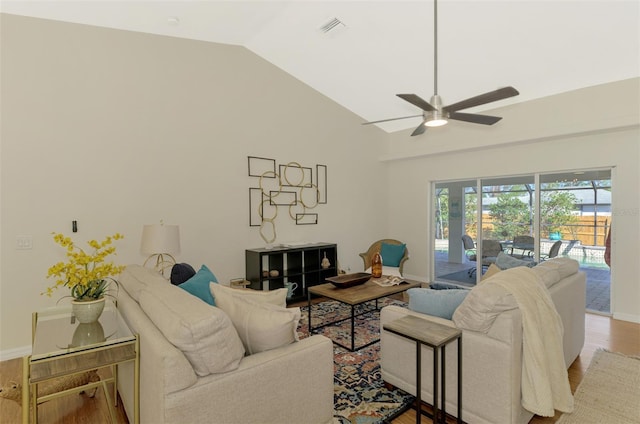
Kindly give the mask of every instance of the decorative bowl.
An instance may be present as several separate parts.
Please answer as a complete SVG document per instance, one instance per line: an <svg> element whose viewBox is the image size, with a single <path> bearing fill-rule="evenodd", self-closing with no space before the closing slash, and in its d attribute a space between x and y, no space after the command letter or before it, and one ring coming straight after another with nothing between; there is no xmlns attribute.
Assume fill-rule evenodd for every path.
<svg viewBox="0 0 640 424"><path fill-rule="evenodd" d="M326 280L332 283L335 287L340 288L345 288L352 287L358 285L363 284L368 281L371 277L370 273L361 272L350 274L340 275L333 277L326 278Z"/></svg>

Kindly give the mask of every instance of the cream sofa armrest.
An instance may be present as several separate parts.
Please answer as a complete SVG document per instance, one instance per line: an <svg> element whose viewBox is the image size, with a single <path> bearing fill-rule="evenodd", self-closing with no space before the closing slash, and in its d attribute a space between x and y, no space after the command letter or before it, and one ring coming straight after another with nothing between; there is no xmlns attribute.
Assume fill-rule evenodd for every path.
<svg viewBox="0 0 640 424"><path fill-rule="evenodd" d="M162 422L165 405L165 394L175 391L179 391L196 383L197 377L191 365L183 353L170 343L166 339L141 309L136 301L130 296L126 290L121 290L118 297L118 308L131 331L140 335L140 413L142 422ZM128 417L133 417L133 364L125 363L118 366L118 388Z"/></svg>
<svg viewBox="0 0 640 424"><path fill-rule="evenodd" d="M326 423L332 421L333 411L333 344L328 338L318 335L310 337L280 348L262 352L243 358L237 370L220 374L213 374L200 378L194 386L168 395L167 402L166 422L273 423L298 422L311 423ZM225 406L212 408L211 403L223 402Z"/></svg>

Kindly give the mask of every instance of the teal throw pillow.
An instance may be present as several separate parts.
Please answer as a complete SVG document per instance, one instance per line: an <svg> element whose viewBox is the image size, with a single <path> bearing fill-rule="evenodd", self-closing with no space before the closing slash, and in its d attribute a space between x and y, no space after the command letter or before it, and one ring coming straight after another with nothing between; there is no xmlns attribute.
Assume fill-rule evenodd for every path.
<svg viewBox="0 0 640 424"><path fill-rule="evenodd" d="M520 266L533 267L537 264L532 260L523 260L515 258L503 252L499 252L495 262L496 266L497 266L502 270Z"/></svg>
<svg viewBox="0 0 640 424"><path fill-rule="evenodd" d="M435 316L447 319L452 319L453 314L468 294L469 290L462 289L440 290L436 290L424 288L412 288L407 291L409 298L409 303L408 308L413 311L428 315Z"/></svg>
<svg viewBox="0 0 640 424"><path fill-rule="evenodd" d="M394 245L396 244L388 244L384 242L381 244L381 248L380 255L382 256L383 264L384 266L399 267L402 258L405 252L406 244Z"/></svg>
<svg viewBox="0 0 640 424"><path fill-rule="evenodd" d="M209 269L206 265L202 265L199 271L192 277L178 286L209 304L215 307L215 302L209 287L210 282L218 283L217 279L213 273Z"/></svg>

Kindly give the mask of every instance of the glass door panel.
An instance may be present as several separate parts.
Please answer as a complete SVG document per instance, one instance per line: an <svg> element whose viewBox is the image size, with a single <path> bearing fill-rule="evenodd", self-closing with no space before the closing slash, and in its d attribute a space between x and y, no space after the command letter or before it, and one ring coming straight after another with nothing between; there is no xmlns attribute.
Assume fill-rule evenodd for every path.
<svg viewBox="0 0 640 424"><path fill-rule="evenodd" d="M487 268L496 261L498 254L502 252L522 260L534 261L537 246L534 227L535 181L533 174L528 176L508 177L481 180L482 202L480 256L482 260L482 273L486 272Z"/></svg>
<svg viewBox="0 0 640 424"><path fill-rule="evenodd" d="M435 192L433 208L435 220L434 263L436 280L471 286L475 283L475 277L470 270L475 268L475 240L477 232L477 208L476 179L467 181L445 182L436 183L434 188ZM463 238L466 234L473 240L465 245Z"/></svg>
<svg viewBox="0 0 640 424"><path fill-rule="evenodd" d="M595 170L564 173L544 174L540 175L541 205L541 221L540 225L541 239L541 260L557 256L568 256L578 261L581 269L587 276L587 293L586 310L610 314L610 270L605 260L605 241L611 225L611 170Z"/></svg>

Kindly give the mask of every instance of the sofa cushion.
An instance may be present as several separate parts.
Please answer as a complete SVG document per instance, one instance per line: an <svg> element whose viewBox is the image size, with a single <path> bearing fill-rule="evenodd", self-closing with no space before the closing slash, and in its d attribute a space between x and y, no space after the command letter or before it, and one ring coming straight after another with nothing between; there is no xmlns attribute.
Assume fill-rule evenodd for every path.
<svg viewBox="0 0 640 424"><path fill-rule="evenodd" d="M231 371L237 368L245 352L243 345L231 321L223 310L209 305L185 291L169 283L155 288L148 288L143 290L140 295L140 306L150 319L169 341L184 353L197 375L202 376L214 373L221 373Z"/></svg>
<svg viewBox="0 0 640 424"><path fill-rule="evenodd" d="M216 304L229 316L239 335L248 354L253 354L291 344L297 340L297 327L301 316L300 308L286 308L265 302L257 302L250 297L238 294L239 290L231 289L225 290L223 286L212 284L211 289L216 299Z"/></svg>
<svg viewBox="0 0 640 424"><path fill-rule="evenodd" d="M454 312L469 293L469 290L461 289L436 290L425 288L412 288L407 291L409 298L409 302L408 309L432 316L436 316L447 319L451 319Z"/></svg>
<svg viewBox="0 0 640 424"><path fill-rule="evenodd" d="M158 272L152 269L146 268L140 265L133 264L127 266L117 279L119 283L136 302L139 302L140 292L149 286L152 289L161 285L170 285L168 281Z"/></svg>
<svg viewBox="0 0 640 424"><path fill-rule="evenodd" d="M503 252L499 252L495 261L495 263L499 268L503 270L519 266L533 267L537 264L531 260L523 260L515 258Z"/></svg>
<svg viewBox="0 0 640 424"><path fill-rule="evenodd" d="M532 269L544 283L547 288L549 288L562 279L579 271L579 263L574 259L563 257L558 257L542 262Z"/></svg>
<svg viewBox="0 0 640 424"><path fill-rule="evenodd" d="M238 296L260 303L267 303L285 308L287 307L286 302L288 290L285 288L267 291L248 289L236 289L226 286L218 284L211 284L209 287L210 292L215 300L217 293L229 293Z"/></svg>
<svg viewBox="0 0 640 424"><path fill-rule="evenodd" d="M177 285L181 284L185 282L196 274L196 272L192 266L186 263L177 263L172 267L171 272L170 281L173 285Z"/></svg>
<svg viewBox="0 0 640 424"><path fill-rule="evenodd" d="M471 289L468 295L456 310L453 315L452 319L456 325L460 328L487 333L498 315L503 312L509 310L516 309L518 305L514 297L502 287L497 284L493 284L490 282L499 279L507 279L511 278L512 270L508 269L496 274L486 280L481 284Z"/></svg>
<svg viewBox="0 0 640 424"><path fill-rule="evenodd" d="M380 254L383 260L383 265L394 267L399 267L401 259L404 255L406 247L406 244L399 244L399 245L382 242L381 247Z"/></svg>
<svg viewBox="0 0 640 424"><path fill-rule="evenodd" d="M178 286L180 288L201 299L210 305L215 306L215 302L208 285L212 282L217 283L217 280L215 276L206 265L202 265L199 271L192 277Z"/></svg>
<svg viewBox="0 0 640 424"><path fill-rule="evenodd" d="M495 263L492 263L488 268L486 272L482 275L481 280L481 282L483 282L494 275L500 272L502 268L498 267Z"/></svg>

